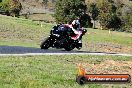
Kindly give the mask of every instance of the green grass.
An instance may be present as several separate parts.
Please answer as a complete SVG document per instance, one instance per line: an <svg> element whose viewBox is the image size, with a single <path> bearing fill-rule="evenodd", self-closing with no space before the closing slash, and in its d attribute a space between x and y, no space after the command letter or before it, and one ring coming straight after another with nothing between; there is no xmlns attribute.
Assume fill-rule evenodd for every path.
<svg viewBox="0 0 132 88"><path fill-rule="evenodd" d="M19 18L14 18L0 15L0 41L3 41L1 42L0 43L0 45L16 45L18 44L24 46L36 46L34 47L38 46L39 43L40 45L41 40L48 36L49 34L50 29L52 28L53 24L43 23L43 28L39 26L41 25L36 22L34 22L30 20Z"/></svg>
<svg viewBox="0 0 132 88"><path fill-rule="evenodd" d="M104 30L98 30L94 29L96 30L88 29L88 32L92 34L86 35L88 36L84 38L84 41L88 41L87 40L95 42L100 42L109 43L118 44L126 46L128 46L132 47L132 33L128 33L122 32L111 31L111 33L108 32L110 31Z"/></svg>
<svg viewBox="0 0 132 88"><path fill-rule="evenodd" d="M87 55L83 56L79 55L78 56L72 55L68 56L68 55L64 56L32 56L14 57L0 57L0 88L81 88L79 87L86 88L108 88L106 87L113 88L121 88L119 87L127 88L131 88L132 86L131 84L89 84L82 86L78 85L75 81L77 73L78 75L78 70L76 64L77 63L100 63L100 61L104 61L109 59L119 60L123 60L132 61L131 58L132 57L113 56L93 56Z"/></svg>
<svg viewBox="0 0 132 88"><path fill-rule="evenodd" d="M39 26L41 25L36 22L34 22L31 20L24 19L20 18L16 18L4 16L0 15L0 41L3 41L0 44L1 45L16 45L18 44L24 46L29 46L40 47L37 45L39 45L42 39L47 37L49 34L49 32L55 24L45 23L43 23L43 27L41 27ZM83 39L83 41L87 43L87 42L102 43L108 43L117 44L129 47L132 47L132 35L131 33L115 32L111 32L111 34L109 34L109 32L105 30L98 30L88 29L88 33L90 33L91 34L86 34Z"/></svg>

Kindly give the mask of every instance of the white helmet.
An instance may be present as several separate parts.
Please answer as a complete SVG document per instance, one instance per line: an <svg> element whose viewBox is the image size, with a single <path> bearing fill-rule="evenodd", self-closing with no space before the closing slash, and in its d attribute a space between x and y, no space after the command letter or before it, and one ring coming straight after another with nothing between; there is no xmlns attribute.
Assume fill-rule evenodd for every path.
<svg viewBox="0 0 132 88"><path fill-rule="evenodd" d="M72 23L73 28L75 29L80 28L80 24L79 20L74 20Z"/></svg>

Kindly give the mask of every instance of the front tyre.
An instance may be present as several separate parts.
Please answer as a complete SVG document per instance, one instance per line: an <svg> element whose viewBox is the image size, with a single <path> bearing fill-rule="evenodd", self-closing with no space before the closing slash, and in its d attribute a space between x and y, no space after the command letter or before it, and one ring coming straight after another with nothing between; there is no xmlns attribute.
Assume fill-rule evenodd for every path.
<svg viewBox="0 0 132 88"><path fill-rule="evenodd" d="M69 51L73 50L73 48L65 47L64 49L67 51Z"/></svg>
<svg viewBox="0 0 132 88"><path fill-rule="evenodd" d="M74 49L75 48L74 44L70 44L66 46L63 48L67 51L70 51Z"/></svg>
<svg viewBox="0 0 132 88"><path fill-rule="evenodd" d="M51 40L50 42L50 37L46 38L45 40L41 42L40 48L43 49L48 49L49 48L51 43L50 44Z"/></svg>

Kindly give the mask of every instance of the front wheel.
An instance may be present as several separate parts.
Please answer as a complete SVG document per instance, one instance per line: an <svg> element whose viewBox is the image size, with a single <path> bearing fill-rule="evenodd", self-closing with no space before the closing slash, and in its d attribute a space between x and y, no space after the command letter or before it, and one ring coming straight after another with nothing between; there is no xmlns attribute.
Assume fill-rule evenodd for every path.
<svg viewBox="0 0 132 88"><path fill-rule="evenodd" d="M73 44L69 44L63 48L67 51L70 51L74 49L75 47L75 45Z"/></svg>
<svg viewBox="0 0 132 88"><path fill-rule="evenodd" d="M73 50L73 48L65 47L64 49L67 51L69 51Z"/></svg>
<svg viewBox="0 0 132 88"><path fill-rule="evenodd" d="M41 49L48 49L49 48L51 43L50 44L51 40L50 42L50 37L47 38L43 41L42 42L40 46Z"/></svg>

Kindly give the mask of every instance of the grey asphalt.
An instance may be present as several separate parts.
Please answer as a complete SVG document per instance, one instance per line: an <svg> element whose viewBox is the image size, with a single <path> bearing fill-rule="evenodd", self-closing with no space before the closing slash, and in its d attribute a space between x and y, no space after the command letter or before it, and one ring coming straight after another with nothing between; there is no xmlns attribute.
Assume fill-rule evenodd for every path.
<svg viewBox="0 0 132 88"><path fill-rule="evenodd" d="M98 52L83 51L79 50L66 51L62 49L53 49L51 48L47 50L43 50L39 48L29 47L15 46L0 46L0 56L25 56L32 55L30 56L35 55L72 55L70 54L77 55L107 55L122 56L132 56L132 54L127 54L113 53Z"/></svg>

